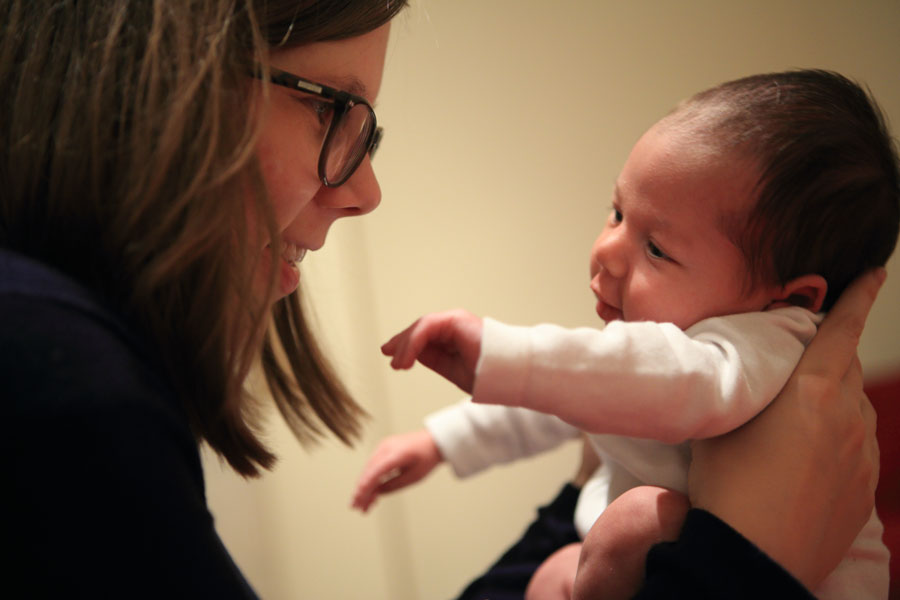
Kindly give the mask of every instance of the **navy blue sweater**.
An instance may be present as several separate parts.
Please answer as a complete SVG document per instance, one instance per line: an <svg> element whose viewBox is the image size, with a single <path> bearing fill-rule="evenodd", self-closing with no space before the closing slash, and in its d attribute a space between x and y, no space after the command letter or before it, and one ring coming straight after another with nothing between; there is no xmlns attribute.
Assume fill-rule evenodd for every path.
<svg viewBox="0 0 900 600"><path fill-rule="evenodd" d="M28 598L256 598L216 534L206 503L199 450L181 406L140 340L85 289L58 273L24 257L0 250L0 388L6 421L2 438L4 472L13 482L2 495L6 565L5 589L19 589Z"/></svg>

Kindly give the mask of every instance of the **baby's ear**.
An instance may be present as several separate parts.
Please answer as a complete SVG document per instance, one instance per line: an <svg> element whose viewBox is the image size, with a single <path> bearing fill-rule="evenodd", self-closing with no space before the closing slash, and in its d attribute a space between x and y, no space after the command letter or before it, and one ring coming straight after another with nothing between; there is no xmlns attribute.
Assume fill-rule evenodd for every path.
<svg viewBox="0 0 900 600"><path fill-rule="evenodd" d="M778 297L773 300L770 308L781 306L799 306L807 309L814 313L820 310L824 301L827 290L827 282L821 275L810 274L798 277L788 282L780 291Z"/></svg>

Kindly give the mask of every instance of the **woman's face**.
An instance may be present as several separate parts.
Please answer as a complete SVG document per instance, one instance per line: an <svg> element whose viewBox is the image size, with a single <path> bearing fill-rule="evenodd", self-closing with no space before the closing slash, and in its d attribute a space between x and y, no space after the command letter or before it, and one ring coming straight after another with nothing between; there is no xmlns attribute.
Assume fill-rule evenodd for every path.
<svg viewBox="0 0 900 600"><path fill-rule="evenodd" d="M325 187L319 178L317 166L325 131L317 114L325 100L278 86L272 86L270 102L263 108L258 154L268 194L284 246L273 253L267 244L263 249L263 265L272 264L273 254L277 270L275 300L294 292L299 282L298 263L308 250L316 250L323 246L331 224L339 218L367 214L379 205L381 194L368 155L346 183L336 188ZM273 67L319 83L364 97L374 105L381 83L390 25L385 25L369 33L345 40L316 43L273 51L271 62Z"/></svg>

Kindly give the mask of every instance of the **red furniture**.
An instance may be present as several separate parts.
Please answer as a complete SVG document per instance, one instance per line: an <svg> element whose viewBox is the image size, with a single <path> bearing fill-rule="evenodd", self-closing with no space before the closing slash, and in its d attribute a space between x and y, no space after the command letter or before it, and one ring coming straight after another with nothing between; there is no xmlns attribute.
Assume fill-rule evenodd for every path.
<svg viewBox="0 0 900 600"><path fill-rule="evenodd" d="M876 492L876 508L885 528L884 541L891 552L891 583L889 599L900 600L900 438L900 373L893 376L881 378L868 382L865 387L868 396L876 409L878 419L877 432L879 443L881 462L879 485Z"/></svg>

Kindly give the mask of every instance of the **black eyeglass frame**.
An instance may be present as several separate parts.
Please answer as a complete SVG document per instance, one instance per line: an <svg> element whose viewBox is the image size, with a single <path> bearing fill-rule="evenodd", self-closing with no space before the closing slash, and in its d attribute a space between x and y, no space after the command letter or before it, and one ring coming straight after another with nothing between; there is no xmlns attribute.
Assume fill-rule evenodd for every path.
<svg viewBox="0 0 900 600"><path fill-rule="evenodd" d="M319 178L326 187L338 187L347 181L356 171L367 154L372 157L378 148L383 135L383 127L378 127L375 111L369 102L363 97L303 78L288 72L272 69L270 73L270 80L273 84L320 97L333 102L334 112L321 146L317 165ZM325 150L329 147L335 132L346 114L356 105L364 105L370 114L372 126L364 142L364 151L360 153L346 169L344 175L336 181L329 181L325 168L327 154Z"/></svg>

